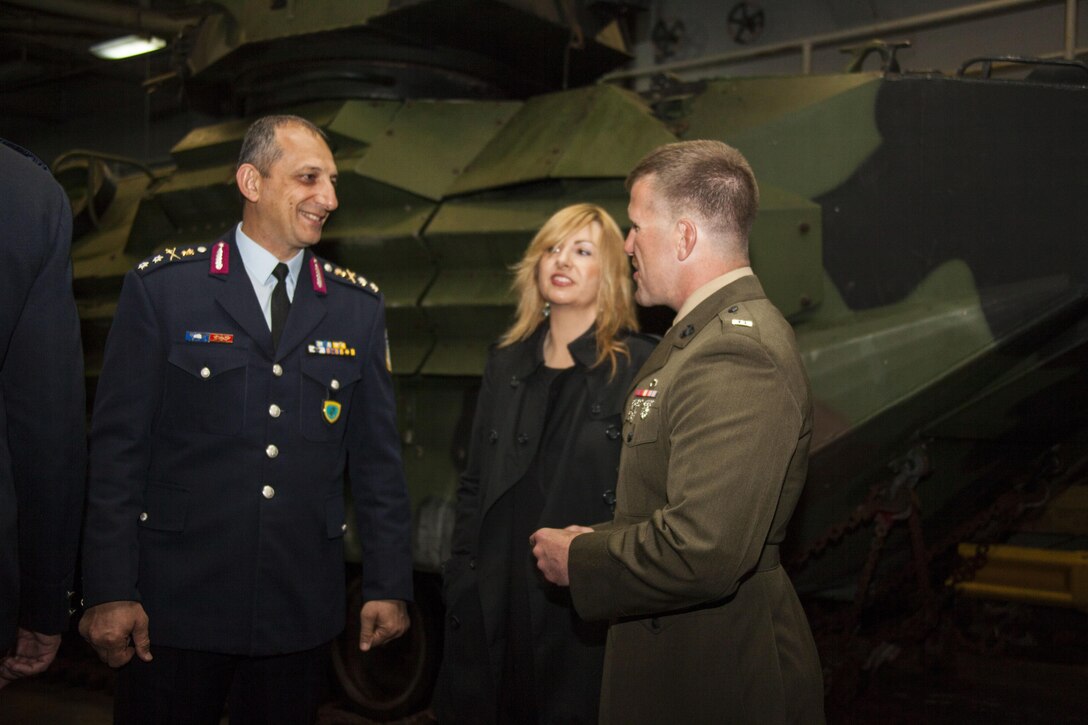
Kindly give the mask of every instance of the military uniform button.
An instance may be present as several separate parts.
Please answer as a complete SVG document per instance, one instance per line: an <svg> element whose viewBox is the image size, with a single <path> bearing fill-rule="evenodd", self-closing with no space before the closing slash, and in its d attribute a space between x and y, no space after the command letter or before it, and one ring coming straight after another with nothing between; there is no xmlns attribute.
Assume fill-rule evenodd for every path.
<svg viewBox="0 0 1088 725"><path fill-rule="evenodd" d="M498 441L499 437L497 430L490 430L488 438L490 443L494 443Z"/></svg>
<svg viewBox="0 0 1088 725"><path fill-rule="evenodd" d="M631 442L634 435L630 432L628 432L626 436L626 442Z"/></svg>
<svg viewBox="0 0 1088 725"><path fill-rule="evenodd" d="M330 388L333 390L339 390L340 388L340 382L336 379L332 379L330 383Z"/></svg>
<svg viewBox="0 0 1088 725"><path fill-rule="evenodd" d="M277 446L273 444L269 444L266 448L266 454L271 460L277 457L279 453Z"/></svg>
<svg viewBox="0 0 1088 725"><path fill-rule="evenodd" d="M278 418L282 411L280 407L275 404L271 404L268 410L270 416L274 418Z"/></svg>
<svg viewBox="0 0 1088 725"><path fill-rule="evenodd" d="M273 487L268 485L263 486L261 493L263 497L267 499L272 499L275 495L275 491Z"/></svg>
<svg viewBox="0 0 1088 725"><path fill-rule="evenodd" d="M141 522L146 521L147 521L149 517L147 512L143 512L139 515L139 519Z"/></svg>
<svg viewBox="0 0 1088 725"><path fill-rule="evenodd" d="M619 438L620 434L620 430L614 425L610 425L605 431L606 436L611 440L615 440Z"/></svg>
<svg viewBox="0 0 1088 725"><path fill-rule="evenodd" d="M345 523L341 525L341 530L342 532L346 532L347 528L347 524Z"/></svg>
<svg viewBox="0 0 1088 725"><path fill-rule="evenodd" d="M517 376L512 376L510 382L510 386L513 387L517 387L520 383L520 381Z"/></svg>
<svg viewBox="0 0 1088 725"><path fill-rule="evenodd" d="M475 558L471 557L468 562L468 565L470 569L476 569L477 563Z"/></svg>
<svg viewBox="0 0 1088 725"><path fill-rule="evenodd" d="M529 435L522 433L517 436L517 442L522 445L528 444L529 439Z"/></svg>
<svg viewBox="0 0 1088 725"><path fill-rule="evenodd" d="M211 370L207 367L202 367L200 371L200 376L205 379L209 378L211 375Z"/></svg>
<svg viewBox="0 0 1088 725"><path fill-rule="evenodd" d="M281 365L277 363L273 365L272 370L274 376L279 377L283 375L283 369Z"/></svg>
<svg viewBox="0 0 1088 725"><path fill-rule="evenodd" d="M594 403L591 407L591 414L597 415L601 413L602 407L599 403Z"/></svg>

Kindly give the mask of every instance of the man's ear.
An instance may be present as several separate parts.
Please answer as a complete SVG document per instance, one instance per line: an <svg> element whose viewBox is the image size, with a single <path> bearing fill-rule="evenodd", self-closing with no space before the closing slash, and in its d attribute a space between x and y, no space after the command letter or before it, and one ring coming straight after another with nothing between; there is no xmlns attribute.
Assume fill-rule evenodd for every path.
<svg viewBox="0 0 1088 725"><path fill-rule="evenodd" d="M686 218L680 218L676 224L676 252L678 261L684 262L693 252L698 241L698 228L693 220Z"/></svg>
<svg viewBox="0 0 1088 725"><path fill-rule="evenodd" d="M247 163L239 166L236 172L236 183L241 193L246 200L250 202L257 202L259 199L262 177L258 169L252 164Z"/></svg>

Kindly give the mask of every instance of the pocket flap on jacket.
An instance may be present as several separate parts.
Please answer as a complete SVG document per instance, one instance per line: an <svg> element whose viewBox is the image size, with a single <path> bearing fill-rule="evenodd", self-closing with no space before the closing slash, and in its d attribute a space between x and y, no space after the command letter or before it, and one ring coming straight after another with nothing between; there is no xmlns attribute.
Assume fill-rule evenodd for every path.
<svg viewBox="0 0 1088 725"><path fill-rule="evenodd" d="M185 489L158 483L151 483L146 490L144 498L144 508L139 517L139 525L145 528L164 531L184 531L189 491Z"/></svg>

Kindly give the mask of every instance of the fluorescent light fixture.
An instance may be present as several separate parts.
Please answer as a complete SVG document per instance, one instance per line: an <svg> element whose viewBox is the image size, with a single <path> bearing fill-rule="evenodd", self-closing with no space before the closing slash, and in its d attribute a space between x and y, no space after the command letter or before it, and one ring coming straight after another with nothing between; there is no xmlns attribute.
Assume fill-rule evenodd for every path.
<svg viewBox="0 0 1088 725"><path fill-rule="evenodd" d="M145 36L129 35L100 43L90 47L90 52L100 58L114 60L126 58L155 51L165 47L166 41L155 36Z"/></svg>

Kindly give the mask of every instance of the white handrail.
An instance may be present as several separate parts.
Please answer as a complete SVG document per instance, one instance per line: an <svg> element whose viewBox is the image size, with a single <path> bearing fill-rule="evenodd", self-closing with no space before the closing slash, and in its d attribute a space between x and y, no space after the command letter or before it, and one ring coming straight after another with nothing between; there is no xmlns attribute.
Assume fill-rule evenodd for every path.
<svg viewBox="0 0 1088 725"><path fill-rule="evenodd" d="M649 68L612 72L602 77L599 82L611 82L709 66L723 65L800 51L802 58L802 73L811 74L812 52L814 48L837 44L842 42L949 24L960 21L1022 9L1032 6L1066 2L1064 58L1073 59L1076 55L1076 0L990 0L985 2L888 21L752 48L657 65Z"/></svg>

